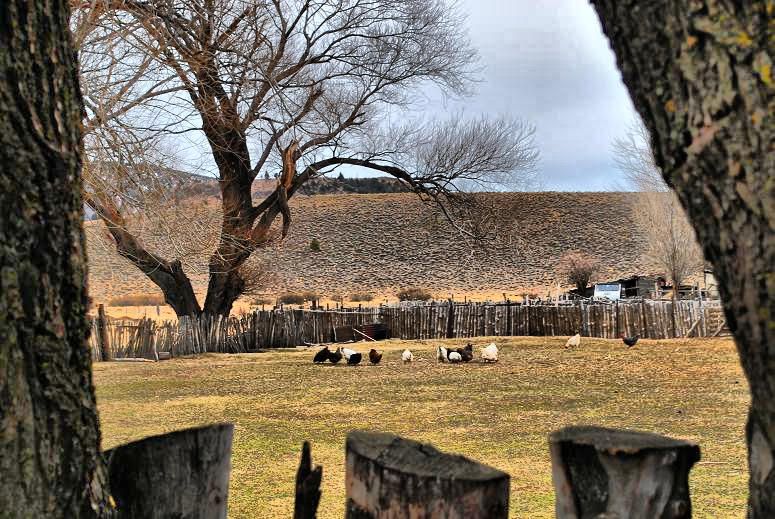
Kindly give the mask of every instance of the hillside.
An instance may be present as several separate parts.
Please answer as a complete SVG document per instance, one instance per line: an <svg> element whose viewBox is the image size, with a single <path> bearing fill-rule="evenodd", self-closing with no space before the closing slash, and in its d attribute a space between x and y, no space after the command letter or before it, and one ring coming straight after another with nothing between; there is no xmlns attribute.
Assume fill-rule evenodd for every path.
<svg viewBox="0 0 775 519"><path fill-rule="evenodd" d="M378 177L353 178L341 176L334 178L324 176L311 179L300 188L299 194L306 195L363 194L400 193L407 192L407 188L393 177L382 176ZM256 199L269 194L276 188L277 179L256 179L253 184L253 195Z"/></svg>
<svg viewBox="0 0 775 519"><path fill-rule="evenodd" d="M412 194L297 196L292 201L293 224L289 236L281 246L255 254L253 260L270 269L275 277L266 291L269 296L288 291L311 290L328 297L366 291L381 297L393 295L397 288L417 286L430 290L438 297L469 294L516 295L529 292L545 295L548 287L556 291L555 265L561 254L569 249L581 249L600 257L605 267L605 277L612 278L652 270L643 260L644 235L633 219L631 208L637 193L548 193L501 193L485 195L499 207L498 238L484 250L473 249L431 208L424 205ZM122 294L154 291L154 286L101 240L98 222L87 222L91 296L100 301ZM201 294L206 286L206 255L189 253L185 259L194 281L196 291ZM163 239L143 231L143 240L163 248ZM320 252L310 250L310 241L315 237L320 243ZM169 250L161 250L168 257L172 256Z"/></svg>

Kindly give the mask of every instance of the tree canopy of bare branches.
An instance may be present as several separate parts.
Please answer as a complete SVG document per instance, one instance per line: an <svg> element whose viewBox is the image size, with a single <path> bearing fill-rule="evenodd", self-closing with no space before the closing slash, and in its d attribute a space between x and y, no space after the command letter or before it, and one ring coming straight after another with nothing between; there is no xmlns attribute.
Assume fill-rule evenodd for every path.
<svg viewBox="0 0 775 519"><path fill-rule="evenodd" d="M614 155L616 163L631 185L642 193L635 207L636 217L645 230L648 242L646 256L653 264L657 265L673 285L675 297L682 282L702 269L704 263L703 256L694 231L676 195L670 191L654 158L649 141L649 132L639 120L626 136L614 142Z"/></svg>
<svg viewBox="0 0 775 519"><path fill-rule="evenodd" d="M87 203L102 217L119 251L158 284L178 315L227 314L246 286L239 270L253 251L274 240L273 222L282 220L280 236L287 234L292 216L287 202L306 181L344 166L366 168L395 177L414 192L438 206L454 221L454 207L466 203L463 187L534 181L538 155L533 142L533 127L520 121L454 118L447 122L395 122L396 117L406 117L419 88L431 84L452 95L467 95L477 68L477 56L469 41L458 9L444 0L276 0L261 2L241 0L73 0L76 41L81 41L82 69L87 100L86 128L93 133L93 158L110 166L131 163L137 154L122 147L128 141L135 149L145 147L160 135L199 132L205 137L218 173L222 216L208 266L209 280L204 308L200 308L180 261L146 249L129 229L126 205L120 204L115 183L98 179L87 183ZM251 186L256 178L269 172L278 179L275 190L263 200L253 201ZM471 226L457 225L459 231L470 233Z"/></svg>

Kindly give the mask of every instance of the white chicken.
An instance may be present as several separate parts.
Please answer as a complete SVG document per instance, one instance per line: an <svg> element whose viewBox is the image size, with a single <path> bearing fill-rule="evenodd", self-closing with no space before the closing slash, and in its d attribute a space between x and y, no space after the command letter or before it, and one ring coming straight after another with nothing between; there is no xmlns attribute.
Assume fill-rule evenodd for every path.
<svg viewBox="0 0 775 519"><path fill-rule="evenodd" d="M413 360L413 355L411 351L407 349L405 349L402 354L401 358L404 363L411 363Z"/></svg>
<svg viewBox="0 0 775 519"><path fill-rule="evenodd" d="M487 347L482 348L480 357L481 357L482 362L498 362L498 349L495 343L490 343Z"/></svg>
<svg viewBox="0 0 775 519"><path fill-rule="evenodd" d="M580 344L581 335L577 333L577 334L573 336L568 339L565 345L566 348L571 347L578 347Z"/></svg>
<svg viewBox="0 0 775 519"><path fill-rule="evenodd" d="M454 351L449 353L449 355L448 359L450 363L458 363L462 361L462 355L456 351Z"/></svg>
<svg viewBox="0 0 775 519"><path fill-rule="evenodd" d="M356 351L348 348L341 348L341 352L346 360L349 360L352 355L357 353Z"/></svg>
<svg viewBox="0 0 775 519"><path fill-rule="evenodd" d="M440 362L444 363L448 362L448 353L446 348L442 346L438 346L437 349L437 360Z"/></svg>

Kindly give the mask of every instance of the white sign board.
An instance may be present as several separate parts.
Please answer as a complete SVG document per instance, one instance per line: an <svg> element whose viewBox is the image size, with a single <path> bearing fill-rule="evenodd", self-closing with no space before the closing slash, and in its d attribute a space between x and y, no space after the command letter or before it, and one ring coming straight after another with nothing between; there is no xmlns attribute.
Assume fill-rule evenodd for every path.
<svg viewBox="0 0 775 519"><path fill-rule="evenodd" d="M618 283L614 284L595 284L594 289L594 298L606 298L610 300L619 300L621 292L621 285Z"/></svg>

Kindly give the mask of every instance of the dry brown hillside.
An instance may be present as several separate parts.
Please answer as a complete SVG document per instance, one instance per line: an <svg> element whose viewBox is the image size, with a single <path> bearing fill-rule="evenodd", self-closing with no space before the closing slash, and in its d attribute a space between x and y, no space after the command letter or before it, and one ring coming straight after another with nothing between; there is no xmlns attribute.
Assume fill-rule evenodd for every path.
<svg viewBox="0 0 775 519"><path fill-rule="evenodd" d="M560 255L570 249L582 249L600 257L606 269L606 278L653 270L643 263L644 234L633 220L632 207L636 193L569 193L548 192L487 194L500 206L499 238L485 251L474 250L450 227L439 220L437 214L411 194L339 195L295 197L292 202L293 224L289 236L280 247L254 255L256 260L271 264L276 278L266 292L271 295L287 291L312 290L323 296L341 295L346 297L356 291L367 291L382 297L393 294L397 288L416 286L428 289L438 297L469 294L519 294L533 290L544 296L547 287L556 287L555 266ZM89 222L89 255L91 292L96 301L103 301L120 294L154 291L154 287L129 263L107 247L99 246L94 234L99 223ZM204 270L191 273L198 293L202 293L207 285ZM146 231L145 240L164 249L163 240ZM189 264L205 266L205 256L187 259ZM312 237L320 242L320 252L314 252L309 248ZM169 250L162 250L163 254L172 257Z"/></svg>

